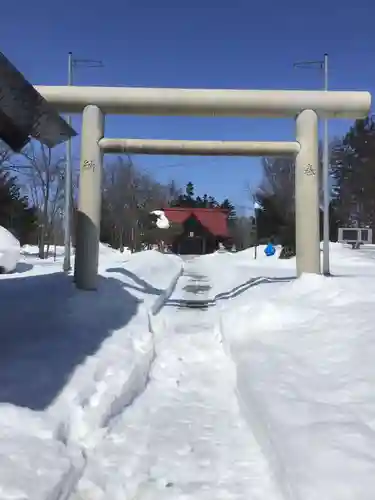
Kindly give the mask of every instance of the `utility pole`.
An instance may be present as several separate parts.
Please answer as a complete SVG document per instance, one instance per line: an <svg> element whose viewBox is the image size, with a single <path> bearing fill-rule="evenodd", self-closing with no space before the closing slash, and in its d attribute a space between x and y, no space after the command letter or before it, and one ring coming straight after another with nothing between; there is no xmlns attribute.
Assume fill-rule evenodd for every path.
<svg viewBox="0 0 375 500"><path fill-rule="evenodd" d="M71 221L72 215L71 211L72 189L72 145L70 137L67 142L66 149L65 181L64 206L64 255L63 268L64 272L69 272L71 269ZM87 59L74 59L72 52L68 52L68 86L73 85L73 69L78 66L91 67L103 67L103 61ZM72 115L68 115L67 122L70 126L72 122Z"/></svg>
<svg viewBox="0 0 375 500"><path fill-rule="evenodd" d="M324 126L323 151L323 186L324 206L323 215L324 219L323 228L323 233L324 237L323 242L323 274L327 276L330 275L330 262L329 247L330 233L329 210L330 204L329 181L329 165L328 124L328 120L326 117L323 122ZM328 54L324 54L324 90L328 92Z"/></svg>
<svg viewBox="0 0 375 500"><path fill-rule="evenodd" d="M69 138L67 142L66 151L65 183L64 202L64 251L63 272L69 272L71 268L71 257L70 253L71 247L71 207L72 185L72 170L71 139ZM73 61L72 52L68 52L68 86L72 86L73 68ZM66 120L70 126L72 122L71 115L69 115Z"/></svg>
<svg viewBox="0 0 375 500"><path fill-rule="evenodd" d="M328 125L328 119L324 117L323 124L323 204L323 274L327 276L330 275L330 266L329 243L330 232L329 213L330 200L329 185L329 148ZM323 71L324 77L324 91L328 91L328 54L325 52L323 60L315 61L304 61L295 63L293 67L302 68L310 68L317 67Z"/></svg>

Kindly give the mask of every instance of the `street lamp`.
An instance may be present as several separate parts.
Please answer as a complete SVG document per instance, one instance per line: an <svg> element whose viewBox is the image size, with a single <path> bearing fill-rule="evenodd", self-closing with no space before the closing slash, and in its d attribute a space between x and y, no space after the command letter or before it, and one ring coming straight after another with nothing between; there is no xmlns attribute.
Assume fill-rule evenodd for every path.
<svg viewBox="0 0 375 500"><path fill-rule="evenodd" d="M323 121L323 274L327 276L330 275L329 239L330 235L329 218L330 195L329 192L329 156L328 133L328 120L326 117ZM295 63L293 67L302 68L308 68L317 67L323 71L324 75L324 90L328 92L328 54L325 52L323 60L315 61L304 61Z"/></svg>
<svg viewBox="0 0 375 500"><path fill-rule="evenodd" d="M65 216L64 217L64 255L63 270L66 272L70 271L71 267L70 249L71 237L71 208L72 186L72 151L71 138L67 142L66 157L65 180L64 207ZM89 67L93 68L98 67L103 67L103 62L99 60L83 59L74 59L72 52L68 52L68 86L73 85L73 72L74 68L83 66L84 67ZM67 118L67 122L71 127L72 119L70 114Z"/></svg>

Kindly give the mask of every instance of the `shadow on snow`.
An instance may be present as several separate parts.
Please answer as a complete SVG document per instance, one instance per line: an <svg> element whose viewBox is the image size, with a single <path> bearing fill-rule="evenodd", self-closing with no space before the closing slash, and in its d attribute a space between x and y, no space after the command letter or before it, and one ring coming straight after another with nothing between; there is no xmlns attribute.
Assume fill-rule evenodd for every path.
<svg viewBox="0 0 375 500"><path fill-rule="evenodd" d="M154 287L144 280L132 272L122 267L116 268L110 268L106 269L106 272L113 273L118 273L133 281L137 286L127 283L123 284L124 288L130 289L138 292L142 292L144 294L156 295L157 296L162 294L163 290Z"/></svg>
<svg viewBox="0 0 375 500"><path fill-rule="evenodd" d="M198 296L196 300L192 299L179 299L175 300L171 299L166 302L165 306L193 308L200 308L198 307L207 308L216 305L218 301L234 298L245 292L249 289L257 285L281 282L289 282L295 279L294 275L293 277L258 277L252 278L228 291L217 294L213 299L199 299Z"/></svg>
<svg viewBox="0 0 375 500"><path fill-rule="evenodd" d="M33 270L33 265L29 263L22 262L18 262L15 271L11 274L21 274L30 271L32 268Z"/></svg>
<svg viewBox="0 0 375 500"><path fill-rule="evenodd" d="M42 410L49 406L66 384L75 368L89 356L94 355L103 341L115 331L125 326L137 312L140 301L125 289L126 285L115 279L99 277L99 292L79 292L70 279L61 272L47 275L20 277L0 281L0 402L5 402L37 410ZM154 289L148 293L157 293Z"/></svg>

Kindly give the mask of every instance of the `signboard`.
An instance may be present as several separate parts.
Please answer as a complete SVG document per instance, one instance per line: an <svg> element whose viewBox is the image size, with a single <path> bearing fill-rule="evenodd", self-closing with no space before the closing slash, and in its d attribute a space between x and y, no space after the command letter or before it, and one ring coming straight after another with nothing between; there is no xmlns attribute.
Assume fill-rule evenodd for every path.
<svg viewBox="0 0 375 500"><path fill-rule="evenodd" d="M351 242L351 241L356 242L358 241L358 235L359 237L358 230L356 229L352 229L342 228L342 229L341 239L344 241Z"/></svg>
<svg viewBox="0 0 375 500"><path fill-rule="evenodd" d="M365 244L372 244L372 229L368 228L354 228L338 228L338 241L341 243L358 244L356 245Z"/></svg>
<svg viewBox="0 0 375 500"><path fill-rule="evenodd" d="M77 134L59 115L12 64L0 51L0 137L13 151L20 151L29 141L32 137L51 148L66 141Z"/></svg>

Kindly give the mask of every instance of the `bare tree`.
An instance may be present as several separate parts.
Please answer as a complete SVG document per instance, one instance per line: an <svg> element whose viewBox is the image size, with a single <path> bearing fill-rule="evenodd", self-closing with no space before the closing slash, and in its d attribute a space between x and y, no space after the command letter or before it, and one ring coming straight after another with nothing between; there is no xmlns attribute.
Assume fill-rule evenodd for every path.
<svg viewBox="0 0 375 500"><path fill-rule="evenodd" d="M280 205L284 207L284 211L289 215L294 214L295 198L295 161L294 157L286 158L279 157L267 158L262 158L262 168L263 172L262 179L257 191L266 195L274 195ZM320 201L323 202L323 184L322 180L323 162L322 163L323 152L322 145L319 143L319 179ZM330 144L330 153L333 151L334 143ZM252 191L251 196L257 195Z"/></svg>
<svg viewBox="0 0 375 500"><path fill-rule="evenodd" d="M149 176L136 167L130 157L118 157L115 161L105 166L103 178L102 225L102 234L106 241L122 249L126 246L135 249L140 243L139 239L144 230L142 226L143 215L166 204L169 198L177 189L174 184L167 186L162 186Z"/></svg>
<svg viewBox="0 0 375 500"><path fill-rule="evenodd" d="M239 215L236 219L234 225L232 229L232 233L233 241L237 250L242 250L250 247L256 244L256 229L254 217L250 216L243 215Z"/></svg>
<svg viewBox="0 0 375 500"><path fill-rule="evenodd" d="M64 188L64 176L65 158L53 156L51 149L33 141L21 152L21 158L27 165L20 165L16 157L12 157L11 164L11 169L21 174L20 176L24 181L23 187L34 206L38 208L39 228L39 258L45 258L45 246L47 242L47 254L48 256L49 246L56 238L56 231L61 230Z"/></svg>
<svg viewBox="0 0 375 500"><path fill-rule="evenodd" d="M182 196L183 191L179 188L174 180L171 180L168 184L165 189L165 193L166 201L168 204L172 201L176 200L181 194Z"/></svg>
<svg viewBox="0 0 375 500"><path fill-rule="evenodd" d="M293 158L262 158L262 164L263 176L258 190L265 193L271 193L277 195L280 199L281 202L291 211L294 204L295 180L295 163Z"/></svg>
<svg viewBox="0 0 375 500"><path fill-rule="evenodd" d="M116 242L120 249L124 249L124 240L129 230L132 226L132 217L131 213L135 210L136 200L137 176L133 165L130 159L125 159L118 157L116 161L105 166L103 178L103 210L106 217L106 222L111 226L112 240Z"/></svg>

